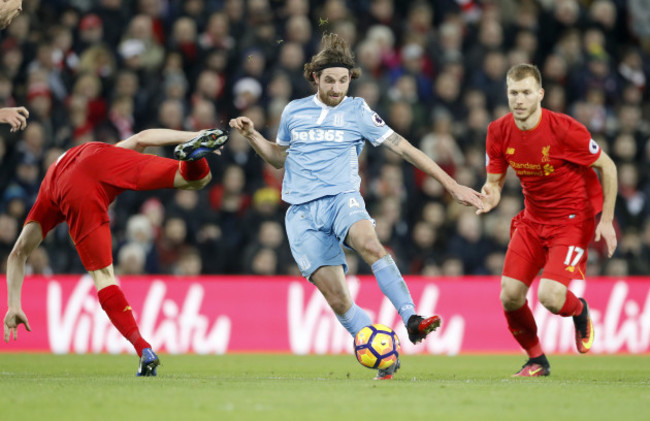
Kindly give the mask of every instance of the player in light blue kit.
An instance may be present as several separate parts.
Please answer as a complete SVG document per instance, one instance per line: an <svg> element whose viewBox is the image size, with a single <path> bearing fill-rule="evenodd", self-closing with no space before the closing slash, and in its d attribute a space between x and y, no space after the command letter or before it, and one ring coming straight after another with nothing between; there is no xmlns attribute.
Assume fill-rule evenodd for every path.
<svg viewBox="0 0 650 421"><path fill-rule="evenodd" d="M335 34L325 34L322 41L323 48L304 68L304 76L319 89L315 95L293 101L287 105L283 112L276 142L270 142L257 131L249 117L240 117L230 120L230 126L240 131L264 160L277 168L285 167L282 198L291 205L287 212L285 222L292 253L303 275L319 289L343 326L354 336L363 327L372 323L368 315L353 302L345 278L347 267L341 244L356 250L371 267L381 290L391 301L406 325L410 340L414 343L421 341L441 324L439 316L424 318L416 314L413 300L396 264L379 241L374 228L374 222L368 213L361 195L358 157L367 139L374 146L385 145L398 155L440 182L458 202L482 209L481 194L457 183L433 161L385 124L383 120L369 108L363 99L346 97L351 79L360 77L360 69L355 67L353 56L345 41ZM400 361L392 366L378 372L376 379L391 379Z"/></svg>

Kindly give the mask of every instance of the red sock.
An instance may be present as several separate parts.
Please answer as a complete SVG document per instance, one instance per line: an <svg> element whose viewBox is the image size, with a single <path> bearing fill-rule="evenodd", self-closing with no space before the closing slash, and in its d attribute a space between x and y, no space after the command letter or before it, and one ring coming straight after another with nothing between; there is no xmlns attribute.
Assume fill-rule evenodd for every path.
<svg viewBox="0 0 650 421"><path fill-rule="evenodd" d="M200 180L206 176L210 171L207 161L204 157L199 160L195 161L180 161L180 174L185 180L190 181Z"/></svg>
<svg viewBox="0 0 650 421"><path fill-rule="evenodd" d="M563 306L557 314L563 317L576 316L582 313L584 305L570 290L567 290L565 302Z"/></svg>
<svg viewBox="0 0 650 421"><path fill-rule="evenodd" d="M537 335L537 327L532 313L526 301L522 307L516 310L504 312L507 320L509 330L517 341L526 352L530 358L535 358L543 354Z"/></svg>
<svg viewBox="0 0 650 421"><path fill-rule="evenodd" d="M107 314L112 323L124 337L132 343L138 355L141 357L143 348L151 348L151 345L141 337L137 324L133 316L131 308L119 286L115 285L111 285L98 291L98 295L99 301L103 309Z"/></svg>

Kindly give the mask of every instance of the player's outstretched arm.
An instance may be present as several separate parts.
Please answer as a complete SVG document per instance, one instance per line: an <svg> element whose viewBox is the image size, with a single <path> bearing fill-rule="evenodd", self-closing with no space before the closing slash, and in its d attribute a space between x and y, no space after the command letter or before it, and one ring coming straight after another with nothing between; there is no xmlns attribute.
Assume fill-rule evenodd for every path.
<svg viewBox="0 0 650 421"><path fill-rule="evenodd" d="M410 163L430 176L438 180L453 197L457 201L462 204L468 206L473 206L479 209L483 209L482 194L466 186L459 184L423 152L412 145L405 139L397 133L394 133L385 140L384 144L391 150Z"/></svg>
<svg viewBox="0 0 650 421"><path fill-rule="evenodd" d="M612 256L617 246L617 240L615 230L613 225L615 202L617 195L617 170L615 164L605 152L601 151L599 158L591 165L598 169L601 175L601 181L603 192L603 208L600 221L595 231L595 241L600 241L601 237L604 239L608 250L608 257Z"/></svg>
<svg viewBox="0 0 650 421"><path fill-rule="evenodd" d="M479 209L475 212L478 215L486 213L490 211L497 206L500 201L502 188L505 182L506 173L502 173L496 174L488 172L486 181L481 190L484 196L483 199L483 209Z"/></svg>
<svg viewBox="0 0 650 421"><path fill-rule="evenodd" d="M147 129L133 135L128 138L117 143L115 146L134 150L142 153L146 147L165 146L172 146L184 143L201 134L201 131L183 131L167 129Z"/></svg>
<svg viewBox="0 0 650 421"><path fill-rule="evenodd" d="M11 127L10 132L14 132L25 129L27 124L27 119L29 118L29 114L28 110L24 107L9 107L5 108L0 108L0 123L8 123Z"/></svg>
<svg viewBox="0 0 650 421"><path fill-rule="evenodd" d="M265 138L254 128L254 124L250 118L246 117L236 117L238 118L231 119L229 123L230 127L238 130L249 142L258 155L268 163L278 169L283 167L288 154L287 151L288 147L283 147L273 142L269 141Z"/></svg>
<svg viewBox="0 0 650 421"><path fill-rule="evenodd" d="M7 275L6 279L7 285L8 310L4 319L4 339L7 343L13 334L14 340L17 340L17 326L23 323L27 331L31 331L27 318L22 309L21 298L21 293L25 272L25 264L27 259L33 251L43 240L41 227L39 223L31 222L25 225L14 246L7 260Z"/></svg>

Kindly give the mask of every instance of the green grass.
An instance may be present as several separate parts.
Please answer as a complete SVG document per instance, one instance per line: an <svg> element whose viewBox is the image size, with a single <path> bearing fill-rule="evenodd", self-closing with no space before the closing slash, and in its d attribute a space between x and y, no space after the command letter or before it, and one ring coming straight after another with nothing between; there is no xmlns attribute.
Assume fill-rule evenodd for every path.
<svg viewBox="0 0 650 421"><path fill-rule="evenodd" d="M643 356L551 356L552 374L549 378L515 379L508 376L523 363L523 356L403 356L403 367L392 381L372 381L373 372L362 367L350 356L234 355L219 356L161 355L163 363L157 378L135 378L136 356L90 355L0 354L0 419L7 420L240 420L432 420L526 420L562 421L593 420L621 421L650 419L650 357Z"/></svg>

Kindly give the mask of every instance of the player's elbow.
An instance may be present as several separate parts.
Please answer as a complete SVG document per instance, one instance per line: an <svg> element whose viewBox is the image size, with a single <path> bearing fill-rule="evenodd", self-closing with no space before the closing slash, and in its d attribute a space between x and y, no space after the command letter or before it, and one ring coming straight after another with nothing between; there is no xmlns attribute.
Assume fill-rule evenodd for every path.
<svg viewBox="0 0 650 421"><path fill-rule="evenodd" d="M147 129L137 133L133 136L137 147L143 149L147 147L152 145L151 138L155 135L152 133L154 133L152 129Z"/></svg>
<svg viewBox="0 0 650 421"><path fill-rule="evenodd" d="M147 135L145 134L146 130L145 131L134 134L128 138L118 143L117 146L120 147L133 150L140 152L144 151L144 149L148 146L146 141Z"/></svg>

